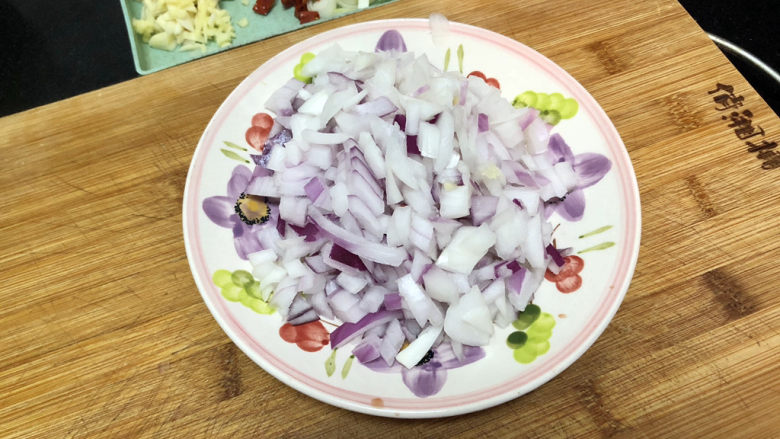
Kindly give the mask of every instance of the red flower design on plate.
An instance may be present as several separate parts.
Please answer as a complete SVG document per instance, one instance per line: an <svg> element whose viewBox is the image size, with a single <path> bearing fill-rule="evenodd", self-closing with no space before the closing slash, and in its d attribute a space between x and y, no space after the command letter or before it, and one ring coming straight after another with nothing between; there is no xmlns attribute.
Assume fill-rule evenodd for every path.
<svg viewBox="0 0 780 439"><path fill-rule="evenodd" d="M494 78L490 78L486 77L486 75L480 71L473 71L466 76L468 77L472 77L472 76L481 78L482 79L489 85L498 89L500 89L500 85L498 81Z"/></svg>
<svg viewBox="0 0 780 439"><path fill-rule="evenodd" d="M262 152L266 141L274 123L273 118L269 115L265 113L257 113L252 117L251 124L252 126L246 131L245 138L248 144L257 151Z"/></svg>
<svg viewBox="0 0 780 439"><path fill-rule="evenodd" d="M571 293L579 289L582 284L582 279L579 274L584 267L584 260L578 256L574 255L564 257L565 264L561 268L558 274L554 274L548 269L545 274L545 279L552 282L555 282L557 289L562 293Z"/></svg>
<svg viewBox="0 0 780 439"><path fill-rule="evenodd" d="M284 324L278 331L282 339L288 342L297 344L300 349L309 352L314 352L319 350L330 343L328 332L320 321L314 321L299 325L293 325L289 323Z"/></svg>

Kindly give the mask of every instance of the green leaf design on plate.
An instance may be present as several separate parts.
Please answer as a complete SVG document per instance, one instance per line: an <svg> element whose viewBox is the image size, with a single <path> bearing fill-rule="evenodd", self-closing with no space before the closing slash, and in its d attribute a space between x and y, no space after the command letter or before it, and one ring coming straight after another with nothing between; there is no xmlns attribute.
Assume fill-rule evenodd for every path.
<svg viewBox="0 0 780 439"><path fill-rule="evenodd" d="M607 249L614 246L616 244L615 243L611 241L607 241L585 249L578 252L580 254L581 254L592 251L602 250Z"/></svg>
<svg viewBox="0 0 780 439"><path fill-rule="evenodd" d="M335 360L337 349L333 349L333 350L330 356L326 359L325 364L324 363L327 376L330 377L335 373L336 368L336 364Z"/></svg>
<svg viewBox="0 0 780 439"><path fill-rule="evenodd" d="M224 141L223 143L227 146L231 148L247 152L247 149L236 144L232 142L228 141Z"/></svg>
<svg viewBox="0 0 780 439"><path fill-rule="evenodd" d="M614 226L610 225L607 225L600 227L590 232L580 235L578 238L582 239L588 237L596 235L604 232L612 228Z"/></svg>
<svg viewBox="0 0 780 439"><path fill-rule="evenodd" d="M235 152L227 149L221 148L220 151L227 157L231 159L239 161L243 163L250 164L249 160L245 159Z"/></svg>
<svg viewBox="0 0 780 439"><path fill-rule="evenodd" d="M346 379L346 378L348 374L351 369L352 364L355 357L354 355L350 355L346 361L345 362L342 368L341 375L342 379Z"/></svg>
<svg viewBox="0 0 780 439"><path fill-rule="evenodd" d="M457 51L458 65L459 67L459 71L462 75L463 71L463 66L464 52L463 45L459 44Z"/></svg>

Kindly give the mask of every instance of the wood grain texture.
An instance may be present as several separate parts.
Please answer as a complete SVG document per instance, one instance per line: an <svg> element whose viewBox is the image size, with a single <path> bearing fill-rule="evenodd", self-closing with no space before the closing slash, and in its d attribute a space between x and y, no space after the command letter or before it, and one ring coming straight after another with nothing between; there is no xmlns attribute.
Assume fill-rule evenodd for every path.
<svg viewBox="0 0 780 439"><path fill-rule="evenodd" d="M0 119L0 274L0 437L446 437L725 437L768 438L780 435L780 272L779 169L766 170L722 118L709 93L719 83L732 85L769 140L780 141L780 121L675 1L570 1L553 7L545 0L497 3L400 0L391 5L280 36L77 97ZM632 158L640 185L643 219L642 246L634 280L616 317L590 350L563 373L535 391L493 409L449 419L402 420L378 418L329 407L282 384L254 364L229 341L204 306L190 274L183 246L180 215L186 171L198 138L218 106L246 75L279 51L322 31L364 20L400 17L424 17L441 10L452 20L488 28L531 46L567 70L591 92L616 125Z"/></svg>

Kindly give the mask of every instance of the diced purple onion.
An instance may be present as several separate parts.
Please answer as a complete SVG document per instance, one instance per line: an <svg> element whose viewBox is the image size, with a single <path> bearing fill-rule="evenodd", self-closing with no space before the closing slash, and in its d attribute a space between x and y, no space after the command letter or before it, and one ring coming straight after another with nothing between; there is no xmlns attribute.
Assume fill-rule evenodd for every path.
<svg viewBox="0 0 780 439"><path fill-rule="evenodd" d="M344 323L334 330L330 335L331 349L339 348L354 338L360 336L365 332L373 327L387 323L392 320L402 318L402 313L399 311L389 311L385 310L369 314L364 317L355 323Z"/></svg>
<svg viewBox="0 0 780 439"><path fill-rule="evenodd" d="M476 195L471 197L471 206L470 211L473 225L478 226L490 219L495 215L498 202L498 197L487 195Z"/></svg>
<svg viewBox="0 0 780 439"><path fill-rule="evenodd" d="M318 312L313 309L309 309L304 313L294 318L290 319L288 317L288 323L296 326L318 320L319 316Z"/></svg>
<svg viewBox="0 0 780 439"><path fill-rule="evenodd" d="M355 106L354 109L355 113L362 115L369 115L384 116L394 112L398 109L387 97L382 96L380 98L361 104Z"/></svg>
<svg viewBox="0 0 780 439"><path fill-rule="evenodd" d="M398 293L389 294L385 295L383 303L384 308L390 311L401 310L403 307L402 301L402 297Z"/></svg>
<svg viewBox="0 0 780 439"><path fill-rule="evenodd" d="M478 113L478 131L481 133L488 131L490 129L490 125L489 123L487 114L482 113Z"/></svg>
<svg viewBox="0 0 780 439"><path fill-rule="evenodd" d="M559 267L561 267L565 264L565 260L558 250L551 244L546 245L546 252Z"/></svg>
<svg viewBox="0 0 780 439"><path fill-rule="evenodd" d="M366 363L375 360L380 357L380 351L382 340L376 336L365 336L362 340L352 351L352 354L362 363Z"/></svg>

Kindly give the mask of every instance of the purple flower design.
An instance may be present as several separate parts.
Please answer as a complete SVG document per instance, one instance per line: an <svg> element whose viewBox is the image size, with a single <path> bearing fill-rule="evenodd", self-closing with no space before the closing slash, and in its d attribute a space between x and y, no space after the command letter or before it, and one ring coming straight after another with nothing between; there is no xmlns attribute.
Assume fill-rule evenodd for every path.
<svg viewBox="0 0 780 439"><path fill-rule="evenodd" d="M400 372L404 383L417 397L424 398L437 394L445 384L447 376L447 370L464 366L484 358L485 352L481 347L463 346L464 360L460 360L456 357L449 343L444 343L433 349L435 355L428 363L408 369L396 362L389 368L382 358L363 364L376 372Z"/></svg>
<svg viewBox="0 0 780 439"><path fill-rule="evenodd" d="M232 228L235 248L239 257L243 259L248 259L248 254L264 249L253 227L263 227L261 226L250 226L243 222L235 212L235 205L239 196L246 188L252 177L252 170L239 164L234 169L227 185L227 196L214 196L204 199L202 206L207 217L218 226L226 228Z"/></svg>
<svg viewBox="0 0 780 439"><path fill-rule="evenodd" d="M374 52L387 51L395 51L406 52L407 50L404 39L397 30L392 29L383 33L383 34L378 41Z"/></svg>
<svg viewBox="0 0 780 439"><path fill-rule="evenodd" d="M574 154L568 145L560 135L556 133L550 137L547 153L552 164L566 161L571 164L578 178L577 185L561 200L545 202L545 215L549 217L553 212L557 212L560 216L569 221L578 221L582 219L585 208L585 197L583 189L591 186L598 182L611 168L611 161L601 154L593 153Z"/></svg>

